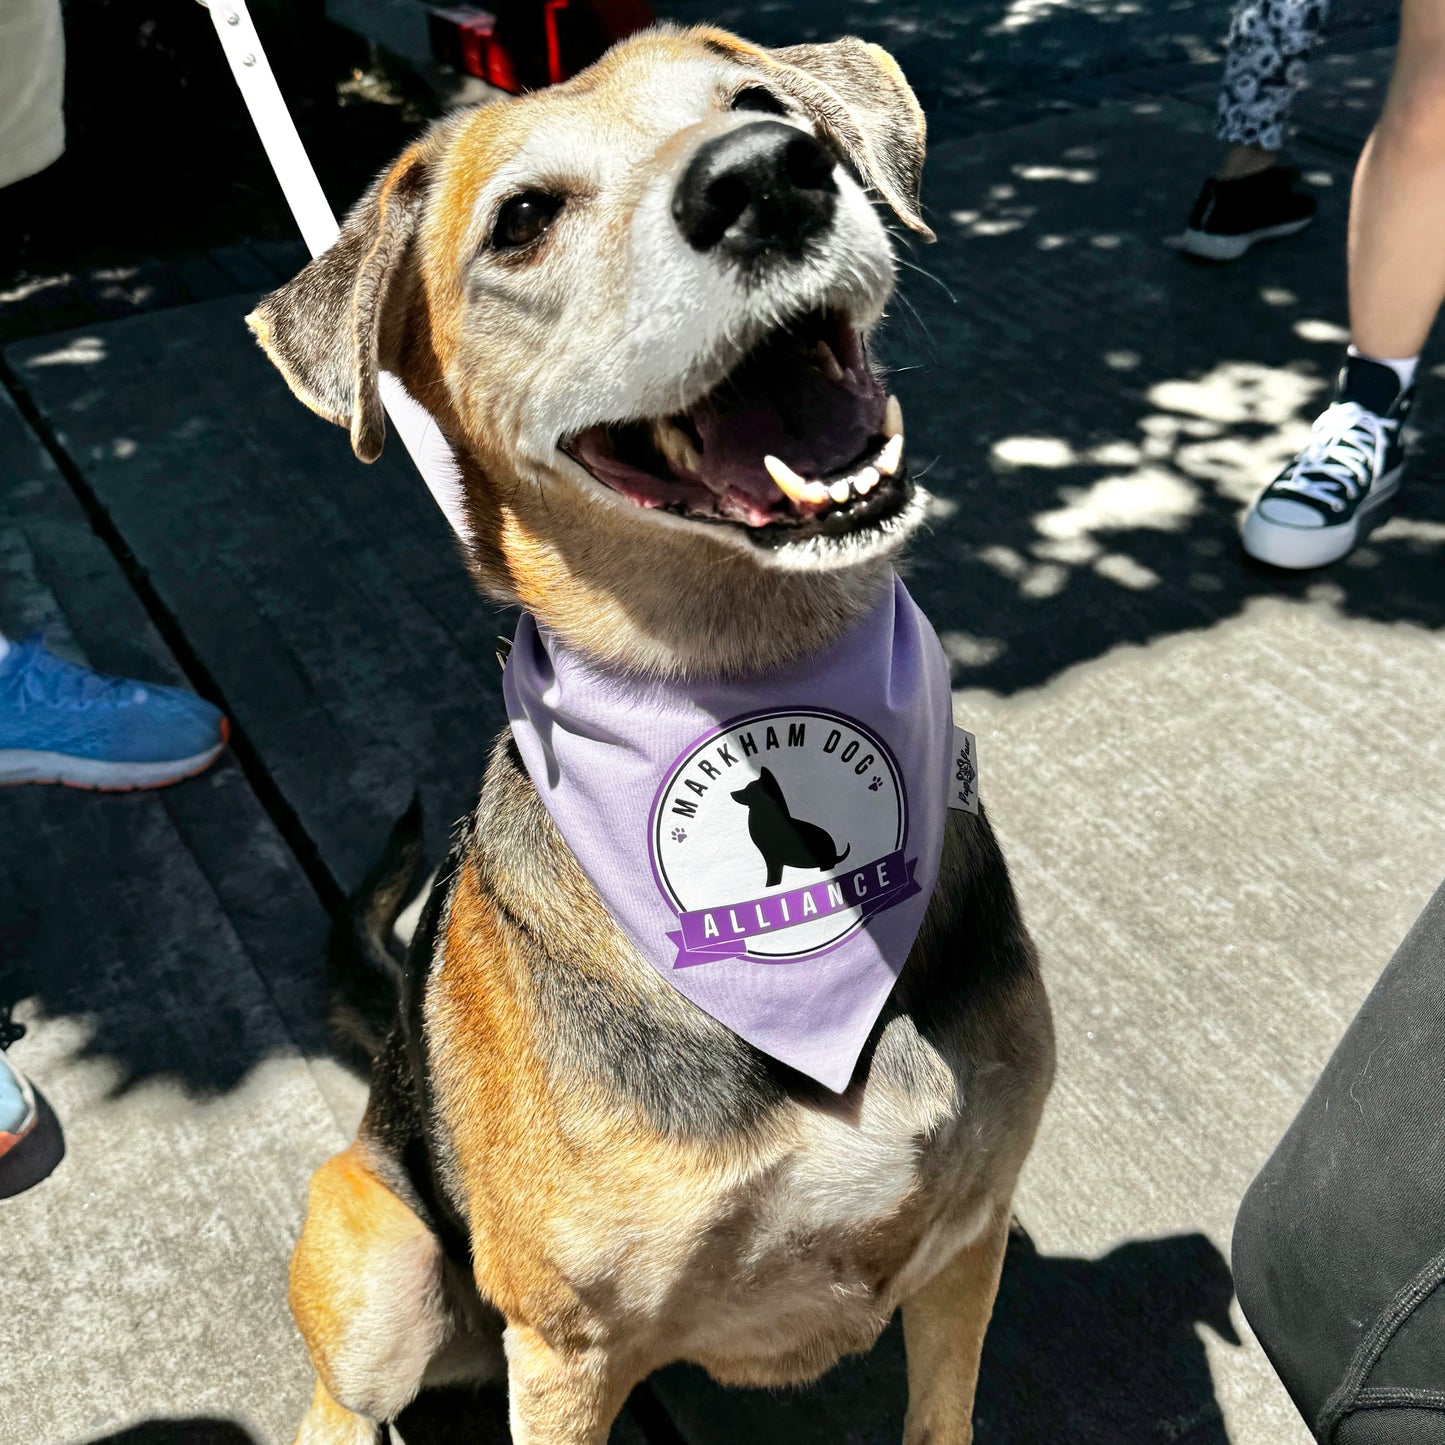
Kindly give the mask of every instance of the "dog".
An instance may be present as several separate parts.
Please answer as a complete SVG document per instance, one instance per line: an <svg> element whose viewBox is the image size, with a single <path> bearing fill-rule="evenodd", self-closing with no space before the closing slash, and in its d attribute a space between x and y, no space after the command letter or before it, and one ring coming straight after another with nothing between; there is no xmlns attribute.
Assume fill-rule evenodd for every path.
<svg viewBox="0 0 1445 1445"><path fill-rule="evenodd" d="M505 733L421 916L356 1141L317 1171L290 1274L290 1303L318 1377L297 1445L370 1445L424 1385L506 1379L518 1445L601 1445L633 1385L670 1360L695 1360L722 1382L769 1387L814 1379L846 1353L866 1350L901 1305L908 1362L907 1445L964 1445L1018 1177L1053 1077L1053 1035L1046 993L1001 854L984 813L950 812L928 912L845 1090L837 1094L756 1049L683 997L641 958L568 848ZM337 241L247 318L261 345L303 403L348 430L357 456L374 460L386 435L379 377L389 371L423 404L459 459L467 563L485 595L520 607L594 665L637 678L759 677L828 647L880 600L928 502L902 465L902 410L873 373L865 346L892 293L894 254L874 201L926 238L919 198L925 139L922 111L892 57L858 40L766 50L717 29L660 27L629 38L568 84L440 119L377 180L347 217Z"/></svg>
<svg viewBox="0 0 1445 1445"><path fill-rule="evenodd" d="M749 809L749 835L762 856L766 867L766 886L773 887L781 881L784 866L806 869L829 870L850 855L851 843L839 852L833 839L822 827L792 817L785 797L771 770L763 766L758 779L731 793L732 798Z"/></svg>

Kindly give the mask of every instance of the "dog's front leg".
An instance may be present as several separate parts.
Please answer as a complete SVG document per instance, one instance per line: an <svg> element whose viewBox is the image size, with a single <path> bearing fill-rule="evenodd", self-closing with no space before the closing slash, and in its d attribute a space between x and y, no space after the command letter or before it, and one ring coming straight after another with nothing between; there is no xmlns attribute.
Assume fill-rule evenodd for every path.
<svg viewBox="0 0 1445 1445"><path fill-rule="evenodd" d="M551 1347L537 1331L509 1323L504 1336L509 1385L511 1437L514 1445L606 1445L612 1424L634 1381L630 1374L623 1377L614 1360L598 1347L567 1353Z"/></svg>
<svg viewBox="0 0 1445 1445"><path fill-rule="evenodd" d="M293 1445L382 1445L384 1438L383 1427L376 1422L355 1414L338 1404L331 1396L324 1383L317 1378L311 1405L294 1438Z"/></svg>
<svg viewBox="0 0 1445 1445"><path fill-rule="evenodd" d="M963 1250L931 1281L902 1305L909 1395L903 1445L971 1445L973 1437L972 1413L983 1341L997 1290L1009 1229L1008 1201L1001 1203L981 1236Z"/></svg>

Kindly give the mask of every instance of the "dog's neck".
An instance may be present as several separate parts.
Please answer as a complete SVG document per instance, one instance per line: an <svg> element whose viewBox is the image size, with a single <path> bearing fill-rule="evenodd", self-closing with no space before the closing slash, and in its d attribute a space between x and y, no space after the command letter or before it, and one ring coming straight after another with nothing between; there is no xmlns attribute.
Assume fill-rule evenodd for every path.
<svg viewBox="0 0 1445 1445"><path fill-rule="evenodd" d="M632 549L601 547L567 555L552 547L521 548L513 537L506 549L513 597L566 645L607 668L658 679L742 678L779 669L796 659L820 652L843 636L880 601L893 581L892 559L878 558L853 568L824 572L792 572L762 567L748 557L721 546L688 549L687 555L661 546L643 555Z"/></svg>

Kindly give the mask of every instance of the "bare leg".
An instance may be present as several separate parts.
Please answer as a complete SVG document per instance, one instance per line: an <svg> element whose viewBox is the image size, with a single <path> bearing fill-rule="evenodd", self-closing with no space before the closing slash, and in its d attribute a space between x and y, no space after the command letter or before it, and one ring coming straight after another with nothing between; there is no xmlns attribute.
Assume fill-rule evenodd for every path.
<svg viewBox="0 0 1445 1445"><path fill-rule="evenodd" d="M982 1345L996 1295L1009 1229L1009 1208L1005 1202L977 1242L965 1249L932 1281L902 1306L909 1393L904 1445L971 1445L973 1438L972 1416Z"/></svg>
<svg viewBox="0 0 1445 1445"><path fill-rule="evenodd" d="M1445 296L1445 0L1403 0L1400 37L1392 80L1382 115L1358 163L1352 198L1349 235L1350 313L1354 344L1369 357L1406 358L1418 355Z"/></svg>

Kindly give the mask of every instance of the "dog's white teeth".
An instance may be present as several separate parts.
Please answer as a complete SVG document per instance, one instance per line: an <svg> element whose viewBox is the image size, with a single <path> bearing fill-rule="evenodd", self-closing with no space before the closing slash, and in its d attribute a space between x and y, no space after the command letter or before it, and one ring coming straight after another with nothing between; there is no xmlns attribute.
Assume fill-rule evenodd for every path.
<svg viewBox="0 0 1445 1445"><path fill-rule="evenodd" d="M701 459L695 447L683 431L673 422L665 418L654 420L652 427L652 438L655 446L674 471L696 477L701 471Z"/></svg>
<svg viewBox="0 0 1445 1445"><path fill-rule="evenodd" d="M810 486L817 485L807 483L783 461L770 453L764 457L764 465L773 481L786 496L795 503L811 500L808 494Z"/></svg>
<svg viewBox="0 0 1445 1445"><path fill-rule="evenodd" d="M767 455L764 459L765 468L781 491L792 501L816 506L831 502L840 506L846 504L855 496L865 495L880 483L880 474L876 466L866 466L855 475L825 483L821 481L805 481L777 456Z"/></svg>
<svg viewBox="0 0 1445 1445"><path fill-rule="evenodd" d="M901 462L903 443L902 433L891 436L873 464L879 474L889 476L895 475Z"/></svg>
<svg viewBox="0 0 1445 1445"><path fill-rule="evenodd" d="M815 353L823 374L830 382L837 383L843 381L845 374L834 353L825 341L819 341L816 346Z"/></svg>
<svg viewBox="0 0 1445 1445"><path fill-rule="evenodd" d="M903 435L903 422L901 406L896 396L890 395L888 398L882 428L882 434L889 440Z"/></svg>

